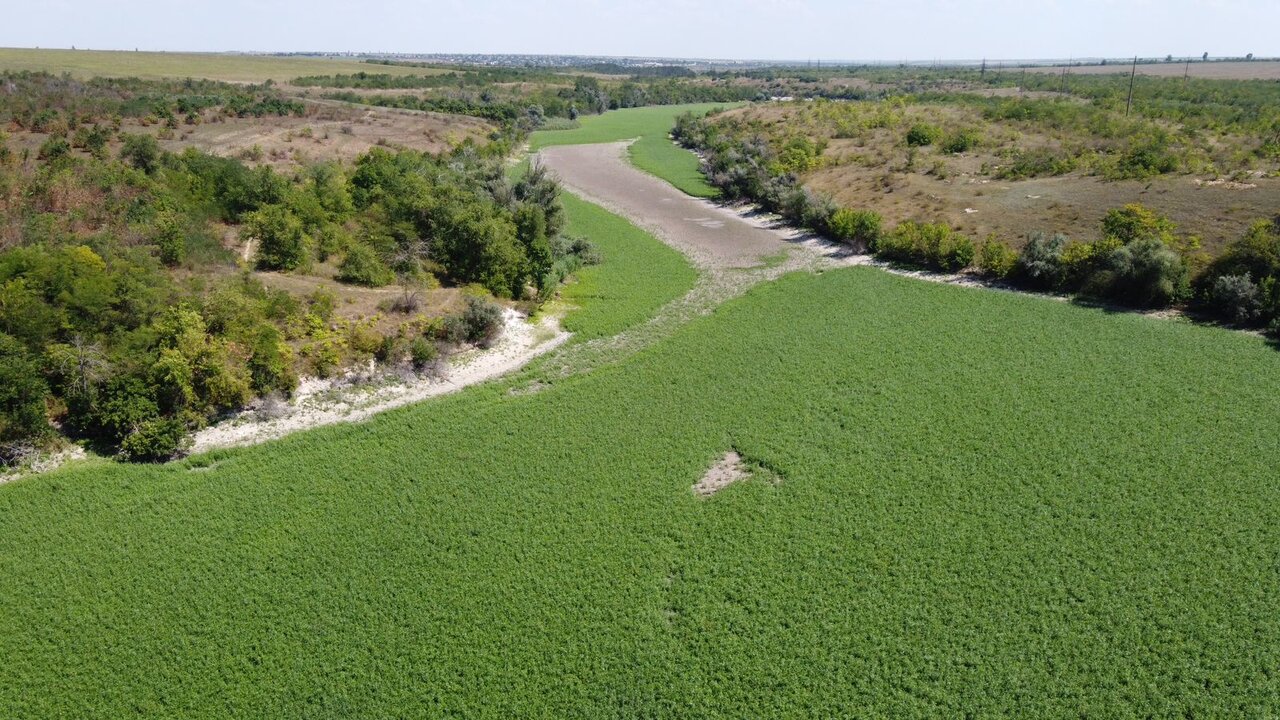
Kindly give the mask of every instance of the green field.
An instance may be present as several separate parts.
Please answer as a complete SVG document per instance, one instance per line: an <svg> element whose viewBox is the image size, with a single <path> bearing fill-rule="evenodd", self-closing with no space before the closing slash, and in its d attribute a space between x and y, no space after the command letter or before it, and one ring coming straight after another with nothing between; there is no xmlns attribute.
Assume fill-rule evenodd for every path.
<svg viewBox="0 0 1280 720"><path fill-rule="evenodd" d="M382 415L364 425L321 429L262 446L163 466L83 465L0 488L0 717L531 717L1274 716L1280 709L1280 427L1273 400L1280 392L1280 354L1256 337L1011 294L944 286L853 267L766 284L625 359L517 396L506 391L535 372ZM767 475L697 501L689 486L730 447Z"/></svg>
<svg viewBox="0 0 1280 720"><path fill-rule="evenodd" d="M147 79L176 78L200 78L230 82L262 82L270 78L279 83L301 76L320 74L343 74L361 71L389 74L437 74L444 70L398 66L370 65L355 59L348 60L321 58L260 56L217 53L142 52L50 49L0 48L0 70L31 71L44 71L56 74L69 73L82 79L96 76L117 77L135 77Z"/></svg>
<svg viewBox="0 0 1280 720"><path fill-rule="evenodd" d="M674 144L668 137L677 117L686 112L702 114L716 108L734 107L734 104L692 104L686 105L633 108L580 118L581 127L575 129L535 132L530 139L531 151L555 145L606 143L638 138L630 147L631 160L638 168L667 181L685 193L698 197L715 197L719 192L708 184L699 170L699 160L694 154Z"/></svg>
<svg viewBox="0 0 1280 720"><path fill-rule="evenodd" d="M568 222L566 228L567 234L589 238L600 252L604 262L575 272L576 280L561 290L562 299L579 308L566 316L562 324L580 340L613 335L651 316L658 308L688 291L696 277L696 272L682 254L658 241L623 218L567 193L562 196Z"/></svg>

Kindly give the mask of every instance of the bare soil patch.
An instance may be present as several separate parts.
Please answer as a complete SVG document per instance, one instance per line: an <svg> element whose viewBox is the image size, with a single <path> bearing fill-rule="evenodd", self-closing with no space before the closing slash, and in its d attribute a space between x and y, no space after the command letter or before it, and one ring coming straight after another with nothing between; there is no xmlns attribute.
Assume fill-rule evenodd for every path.
<svg viewBox="0 0 1280 720"><path fill-rule="evenodd" d="M748 479L751 475L749 468L745 465L740 455L732 450L727 452L710 468L706 472L699 481L692 486L693 493L703 499L708 498L735 482Z"/></svg>

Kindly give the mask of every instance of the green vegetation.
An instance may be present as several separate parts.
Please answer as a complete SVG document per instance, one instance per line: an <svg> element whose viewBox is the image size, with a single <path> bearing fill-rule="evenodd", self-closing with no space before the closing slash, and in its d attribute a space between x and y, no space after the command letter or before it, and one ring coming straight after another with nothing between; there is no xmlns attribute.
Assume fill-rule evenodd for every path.
<svg viewBox="0 0 1280 720"><path fill-rule="evenodd" d="M576 281L563 287L561 293L564 300L577 307L564 318L563 326L582 340L613 335L650 317L662 305L683 295L693 284L697 274L684 256L624 219L573 195L567 194L562 197L567 220L566 235L587 237L602 256L602 263L575 272Z"/></svg>
<svg viewBox="0 0 1280 720"><path fill-rule="evenodd" d="M630 146L631 160L637 167L666 181L687 194L697 197L715 197L719 192L708 183L699 170L699 161L695 155L673 144L668 137L678 117L685 114L699 116L727 106L714 104L700 104L635 108L580 118L581 127L573 130L536 132L530 138L531 151L555 145L606 143L632 139L638 140Z"/></svg>
<svg viewBox="0 0 1280 720"><path fill-rule="evenodd" d="M119 160L105 152L50 145L73 128L48 129L50 150L35 161L0 152L0 207L13 240L0 253L0 342L5 370L16 386L0 401L0 465L16 464L53 440L50 419L67 435L132 460L161 460L182 449L184 434L267 393L290 393L302 374L326 376L357 363L405 364L416 340L451 343L490 341L492 307L448 320L419 313L418 291L442 283L480 285L491 294L535 306L552 295L560 282L595 254L588 242L565 242L558 185L540 169L508 183L499 161L466 144L446 156L374 148L349 168L333 164L312 165L291 176L198 152L166 153L151 135L124 135L96 123L111 138L120 137ZM336 279L361 286L401 285L400 297L356 318L339 316L336 295L322 288L292 294L268 286L218 240L226 234L223 224L234 226L256 270L304 274L333 256L341 256ZM90 122L73 109L65 117Z"/></svg>
<svg viewBox="0 0 1280 720"><path fill-rule="evenodd" d="M1271 398L1280 392L1280 356L1259 338L1013 295L936 285L856 268L811 276L793 275L758 289L627 360L520 395L501 382L376 417L367 424L318 430L253 449L207 455L166 466L86 465L0 487L0 656L0 714L7 716L318 716L791 717L800 706L815 715L1258 716L1275 708L1280 642L1276 557L1280 550L1280 487L1272 480L1279 456ZM698 501L689 486L730 447L769 473Z"/></svg>
<svg viewBox="0 0 1280 720"><path fill-rule="evenodd" d="M96 78L86 81L46 73L1 71L0 86L7 89L0 97L0 121L22 130L47 134L56 138L70 137L74 146L99 153L119 128L122 118L139 118L145 125L162 124L171 129L220 117L251 117L302 115L306 107L301 101L285 97L277 90L265 85L238 85L209 81L147 81L135 79Z"/></svg>

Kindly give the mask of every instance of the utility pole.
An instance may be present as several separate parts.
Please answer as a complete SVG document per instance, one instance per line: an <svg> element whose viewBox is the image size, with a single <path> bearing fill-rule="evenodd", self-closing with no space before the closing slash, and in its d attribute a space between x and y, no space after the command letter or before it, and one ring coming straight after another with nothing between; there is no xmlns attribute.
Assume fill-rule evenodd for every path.
<svg viewBox="0 0 1280 720"><path fill-rule="evenodd" d="M1186 66L1184 72L1184 84L1189 78L1189 69L1191 61L1189 57L1186 62Z"/></svg>
<svg viewBox="0 0 1280 720"><path fill-rule="evenodd" d="M982 61L982 65L980 75L981 79L985 79L985 75L987 68L987 61L985 57Z"/></svg>
<svg viewBox="0 0 1280 720"><path fill-rule="evenodd" d="M1135 56L1133 63L1131 74L1131 79L1126 106L1126 117L1129 116L1133 98L1134 84L1136 76L1136 67L1138 58Z"/></svg>

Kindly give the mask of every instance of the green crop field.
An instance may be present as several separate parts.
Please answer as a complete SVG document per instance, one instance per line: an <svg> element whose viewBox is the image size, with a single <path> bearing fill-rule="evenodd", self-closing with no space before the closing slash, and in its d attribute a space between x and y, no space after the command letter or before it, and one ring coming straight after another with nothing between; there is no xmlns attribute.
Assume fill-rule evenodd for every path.
<svg viewBox="0 0 1280 720"><path fill-rule="evenodd" d="M0 70L31 71L44 71L56 74L67 73L83 78L98 76L153 79L190 77L231 82L262 82L269 79L284 83L299 76L322 74L343 74L361 71L391 74L432 74L445 72L437 69L364 64L358 60L214 53L98 51L88 50L0 48Z"/></svg>
<svg viewBox="0 0 1280 720"><path fill-rule="evenodd" d="M604 262L584 268L576 273L576 282L565 286L561 293L563 299L580 308L567 315L562 325L581 339L613 335L649 317L661 306L687 292L696 278L696 272L682 254L658 241L626 220L593 204L566 193L562 197L567 219L566 233L589 238L599 251Z"/></svg>
<svg viewBox="0 0 1280 720"><path fill-rule="evenodd" d="M560 145L606 143L637 138L630 148L631 160L638 168L667 181L685 193L698 197L715 197L719 192L709 185L699 170L699 161L696 155L674 144L668 137L677 117L686 112L704 114L712 109L735 107L731 104L697 104L633 108L580 118L581 127L571 130L557 130L536 132L531 137L530 146L533 151L549 146Z"/></svg>
<svg viewBox="0 0 1280 720"><path fill-rule="evenodd" d="M1273 400L1280 392L1280 353L1254 336L1010 294L939 285L853 268L784 277L687 324L669 338L616 362L518 394L538 371L381 415L367 424L315 430L252 449L206 455L164 466L85 464L0 487L0 717L531 717L1274 716L1280 708L1280 427ZM699 501L689 487L731 447L759 469L758 476Z"/></svg>

